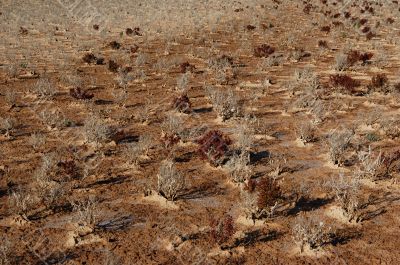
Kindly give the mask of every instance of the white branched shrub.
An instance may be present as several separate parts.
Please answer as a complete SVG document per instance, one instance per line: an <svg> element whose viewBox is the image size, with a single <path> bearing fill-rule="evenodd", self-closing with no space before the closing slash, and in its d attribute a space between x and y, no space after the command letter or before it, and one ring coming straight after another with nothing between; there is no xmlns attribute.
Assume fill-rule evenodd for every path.
<svg viewBox="0 0 400 265"><path fill-rule="evenodd" d="M322 221L316 217L308 217L300 216L296 218L296 221L292 228L292 232L294 241L299 245L301 253L307 247L311 249L317 249L323 246L328 241L329 237L329 232L331 231L331 227L328 226Z"/></svg>
<svg viewBox="0 0 400 265"><path fill-rule="evenodd" d="M170 160L164 160L161 164L158 175L158 179L157 186L158 192L168 200L175 200L177 196L179 191L185 187L185 181L184 176L179 173L176 169L174 163Z"/></svg>
<svg viewBox="0 0 400 265"><path fill-rule="evenodd" d="M359 179L354 177L346 177L341 173L338 178L334 178L327 182L326 185L333 193L337 202L338 202L344 214L348 219L350 221L357 219L358 212L361 206L360 193L361 184Z"/></svg>
<svg viewBox="0 0 400 265"><path fill-rule="evenodd" d="M339 131L334 131L329 135L328 139L329 151L329 155L332 162L339 165L342 165L345 159L344 154L345 156L345 152L349 145L351 140L354 136L354 132L350 130L346 129Z"/></svg>
<svg viewBox="0 0 400 265"><path fill-rule="evenodd" d="M206 91L207 95L211 101L214 109L222 119L224 121L225 121L231 118L238 117L242 116L243 110L240 101L239 103L239 98L232 90L224 91L220 91L214 88L208 87L207 86Z"/></svg>
<svg viewBox="0 0 400 265"><path fill-rule="evenodd" d="M371 179L373 180L377 178L379 172L378 171L382 164L383 163L382 152L380 152L377 154L373 154L372 149L371 151L371 146L369 146L368 151L362 151L358 152L358 158L360 162L359 169L358 174L359 172L360 177Z"/></svg>
<svg viewBox="0 0 400 265"><path fill-rule="evenodd" d="M250 178L252 173L252 169L250 165L249 164L249 156L248 156L244 154L238 155L239 154L234 154L227 163L226 167L228 170L231 178L233 182L237 182L241 183Z"/></svg>

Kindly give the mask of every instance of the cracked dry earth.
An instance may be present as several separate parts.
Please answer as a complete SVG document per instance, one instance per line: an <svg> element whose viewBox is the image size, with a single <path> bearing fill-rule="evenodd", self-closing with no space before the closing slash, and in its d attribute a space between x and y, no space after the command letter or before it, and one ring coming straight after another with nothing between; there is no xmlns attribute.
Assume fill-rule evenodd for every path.
<svg viewBox="0 0 400 265"><path fill-rule="evenodd" d="M0 160L0 223L1 233L0 264L400 264L399 247L400 210L399 161L394 161L390 176L375 178L358 176L362 168L359 153L370 148L373 154L391 154L399 149L399 134L388 133L400 128L398 72L399 68L399 6L397 1L343 1L194 1L176 2L169 0L164 3L153 1L91 1L107 21L107 29L84 25L59 5L42 1L5 1L0 4L2 35L0 70L1 155ZM215 167L199 155L198 138L208 131L219 130L233 141L229 148L234 153L241 146L238 125L247 125L246 138L251 140L248 179L241 183L233 182L227 163ZM248 217L245 199L250 180L256 183L265 178L272 178L282 192L274 215L253 220ZM176 170L185 178L185 186L178 191L174 201L167 200L157 190L157 177L163 160L173 160ZM343 178L358 180L356 218L349 219L329 183L339 182ZM242 106L241 114L223 121L210 97L209 90L233 92ZM309 244L301 251L294 227L304 220L317 220L317 227L324 227L318 246ZM334 132L348 129L353 134L343 154L343 163L331 162L329 139ZM372 58L351 65L342 71L335 69L339 54L352 50L373 53ZM212 220L221 220L227 215L231 216L234 230L222 243L214 240ZM356 92L351 94L332 85L332 76L340 72L360 81ZM172 117L180 121L177 127L182 136L178 142L165 143L166 123ZM186 113L180 113L172 107L181 87L185 88L192 107ZM316 130L311 142L304 144L299 138L299 128L308 121ZM371 88L371 77L385 73L385 86L394 87L387 93ZM148 149L137 155L133 164L129 149L145 137L149 140ZM39 80L47 80L55 93L37 91ZM91 132L106 129L107 135L98 141L90 141ZM257 50L263 43L274 48L257 57ZM89 53L105 61L83 60ZM85 93L83 97L69 92L80 87Z"/></svg>

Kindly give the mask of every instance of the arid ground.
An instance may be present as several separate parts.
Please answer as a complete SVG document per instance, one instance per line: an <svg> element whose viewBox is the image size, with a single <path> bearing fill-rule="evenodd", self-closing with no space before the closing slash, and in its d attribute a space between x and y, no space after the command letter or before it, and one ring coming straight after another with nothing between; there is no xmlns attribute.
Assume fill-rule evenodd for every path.
<svg viewBox="0 0 400 265"><path fill-rule="evenodd" d="M390 0L287 0L197 1L149 0L19 1L1 0L0 8L0 264L353 264L400 264L400 110L400 15L400 3Z"/></svg>

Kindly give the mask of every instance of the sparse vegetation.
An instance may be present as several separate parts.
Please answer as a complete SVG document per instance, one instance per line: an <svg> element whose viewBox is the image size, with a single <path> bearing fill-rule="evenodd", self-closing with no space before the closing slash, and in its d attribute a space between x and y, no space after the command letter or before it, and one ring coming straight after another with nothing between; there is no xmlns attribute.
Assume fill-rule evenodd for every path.
<svg viewBox="0 0 400 265"><path fill-rule="evenodd" d="M0 73L0 226L1 233L0 264L278 264L395 263L399 258L400 237L395 236L400 224L398 213L400 174L400 79L398 75L398 1L313 0L309 1L256 0L158 1L46 1L4 1L0 11L1 38Z"/></svg>

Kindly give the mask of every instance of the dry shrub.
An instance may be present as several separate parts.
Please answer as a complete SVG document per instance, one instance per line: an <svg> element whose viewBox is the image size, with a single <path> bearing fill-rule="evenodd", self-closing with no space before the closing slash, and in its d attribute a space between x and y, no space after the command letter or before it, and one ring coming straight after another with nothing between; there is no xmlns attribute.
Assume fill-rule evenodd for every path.
<svg viewBox="0 0 400 265"><path fill-rule="evenodd" d="M362 151L358 152L358 158L360 162L359 171L359 176L364 178L368 178L369 179L374 180L378 177L379 171L382 165L384 160L383 159L382 154L380 151L377 155L372 153L372 149L369 145L368 151Z"/></svg>
<svg viewBox="0 0 400 265"><path fill-rule="evenodd" d="M251 166L248 164L250 163L249 158L250 157L245 154L234 154L227 163L226 166L229 172L232 181L236 183L241 183L247 180L251 177L252 171Z"/></svg>
<svg viewBox="0 0 400 265"><path fill-rule="evenodd" d="M103 122L99 116L91 114L86 120L83 127L85 135L86 142L102 143L110 139L112 132L109 126L108 126Z"/></svg>
<svg viewBox="0 0 400 265"><path fill-rule="evenodd" d="M361 207L363 206L361 202L361 187L359 179L354 177L346 177L341 174L338 178L334 178L325 184L333 193L337 202L338 202L344 214L348 219L349 223L354 220L357 221L359 216Z"/></svg>
<svg viewBox="0 0 400 265"><path fill-rule="evenodd" d="M224 121L235 117L239 117L243 115L242 103L240 101L238 96L231 90L225 91L221 91L211 87L207 87L206 92L212 103L214 109L222 119Z"/></svg>
<svg viewBox="0 0 400 265"><path fill-rule="evenodd" d="M157 178L158 179L157 184L157 189L160 195L164 197L168 200L175 200L178 195L178 192L182 190L185 186L185 180L183 175L182 175L176 170L175 165L171 160L164 160L161 164Z"/></svg>
<svg viewBox="0 0 400 265"><path fill-rule="evenodd" d="M207 159L211 164L215 166L220 165L224 162L228 155L229 149L229 145L232 143L229 137L225 135L220 131L216 130L212 130L203 135L200 139L196 140L199 145L198 151L200 155L203 159Z"/></svg>
<svg viewBox="0 0 400 265"><path fill-rule="evenodd" d="M0 117L0 133L7 137L9 137L15 128L16 126L15 120L11 118L4 118Z"/></svg>
<svg viewBox="0 0 400 265"><path fill-rule="evenodd" d="M32 133L29 138L28 141L29 145L31 145L34 150L37 151L41 148L45 146L46 141L46 137L45 134L38 132L36 133Z"/></svg>
<svg viewBox="0 0 400 265"><path fill-rule="evenodd" d="M311 122L307 121L306 122L302 122L297 128L297 136L304 144L309 143L315 141L316 137L315 136L315 127Z"/></svg>
<svg viewBox="0 0 400 265"><path fill-rule="evenodd" d="M395 139L399 137L400 137L400 122L398 118L399 117L393 116L389 117L386 117L380 120L380 125L382 129L386 136L387 136L391 139Z"/></svg>
<svg viewBox="0 0 400 265"><path fill-rule="evenodd" d="M321 31L327 33L329 33L331 31L331 27L329 26L323 26L322 28L321 26Z"/></svg>
<svg viewBox="0 0 400 265"><path fill-rule="evenodd" d="M57 91L56 87L54 85L49 79L45 78L41 78L34 85L32 90L38 97L46 99L50 99L54 97L56 95Z"/></svg>
<svg viewBox="0 0 400 265"><path fill-rule="evenodd" d="M334 131L328 136L329 156L332 162L340 166L345 162L345 152L349 146L350 142L354 135L354 132L346 129L339 131Z"/></svg>
<svg viewBox="0 0 400 265"><path fill-rule="evenodd" d="M319 217L315 216L312 217L304 216L297 217L294 225L292 228L292 232L294 241L299 245L301 254L304 251L305 247L309 248L312 250L317 249L321 247L330 241L331 227L327 226Z"/></svg>
<svg viewBox="0 0 400 265"><path fill-rule="evenodd" d="M140 164L140 161L143 156L147 156L150 148L151 148L153 139L149 136L147 135L143 135L145 136L140 136L138 142L130 143L126 146L124 153L125 153L125 157L127 158L128 162L136 166Z"/></svg>
<svg viewBox="0 0 400 265"><path fill-rule="evenodd" d="M172 114L168 114L165 119L161 125L162 132L161 133L161 140L164 144L166 148L168 148L173 146L178 143L181 139L181 134L183 130L183 125L184 121L183 120L180 116L176 116Z"/></svg>
<svg viewBox="0 0 400 265"><path fill-rule="evenodd" d="M94 227L96 223L97 219L98 215L99 217L98 201L92 196L82 201L75 202L71 202L72 206L73 206L73 210L76 214L77 222L82 225L87 225L91 227Z"/></svg>
<svg viewBox="0 0 400 265"><path fill-rule="evenodd" d="M108 46L113 49L116 50L120 49L121 48L121 44L119 42L115 41L111 41Z"/></svg>
<svg viewBox="0 0 400 265"><path fill-rule="evenodd" d="M320 40L318 42L318 46L321 48L325 48L326 50L329 46L328 47L328 42L324 40Z"/></svg>
<svg viewBox="0 0 400 265"><path fill-rule="evenodd" d="M13 90L10 88L5 91L5 100L7 104L10 108L13 108L17 103L17 93Z"/></svg>

